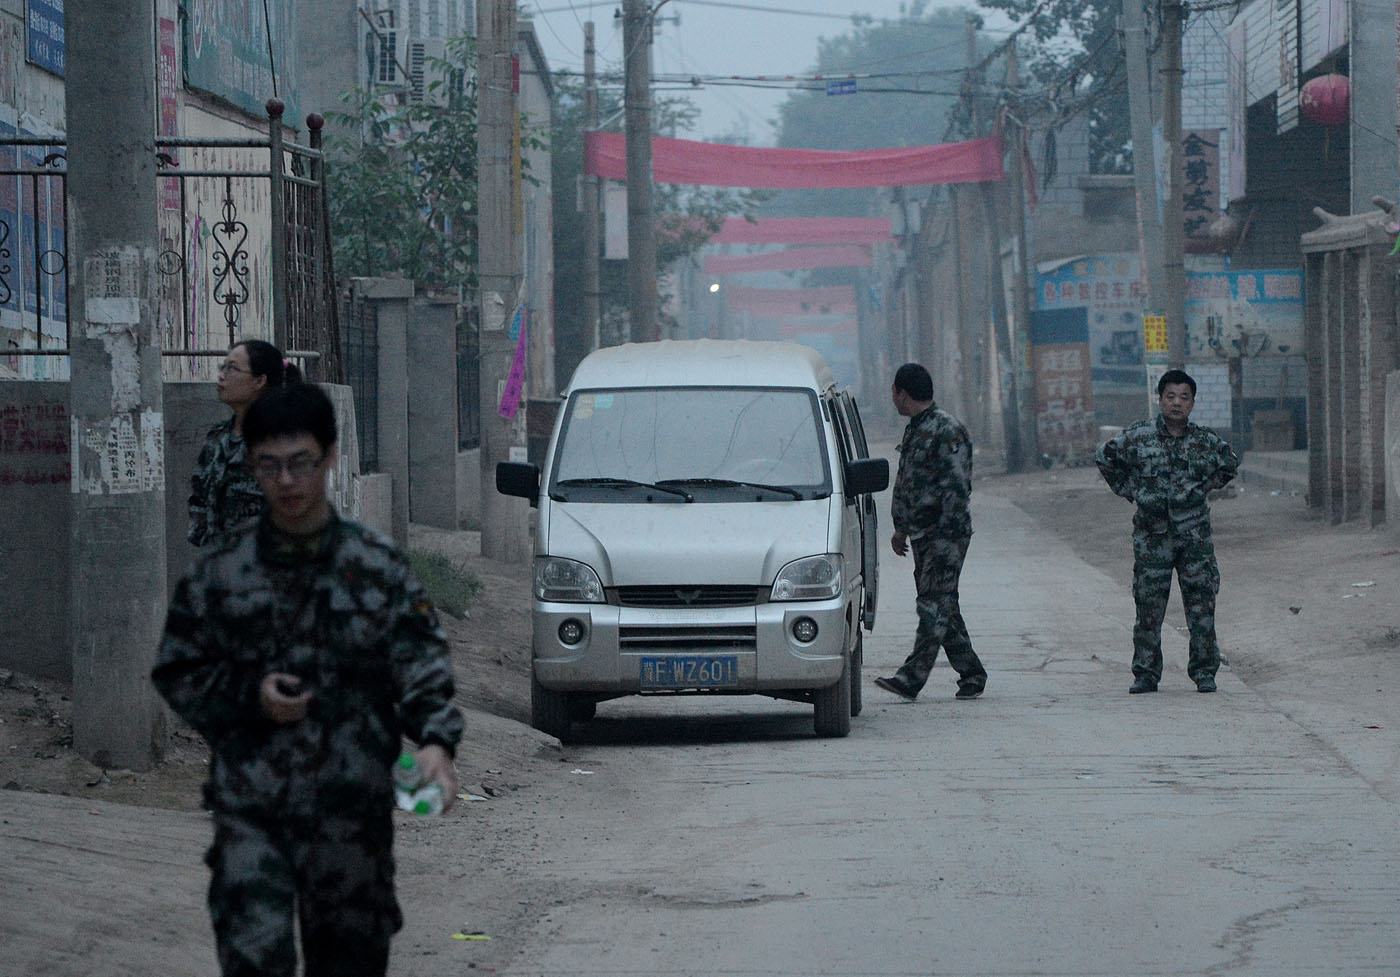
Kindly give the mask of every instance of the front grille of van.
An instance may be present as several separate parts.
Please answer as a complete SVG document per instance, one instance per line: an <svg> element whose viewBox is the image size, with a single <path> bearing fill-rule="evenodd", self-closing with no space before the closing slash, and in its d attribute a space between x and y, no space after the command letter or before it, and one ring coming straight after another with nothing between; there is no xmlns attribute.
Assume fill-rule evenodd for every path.
<svg viewBox="0 0 1400 977"><path fill-rule="evenodd" d="M764 602L767 592L766 588L747 586L713 585L709 586L689 586L646 585L642 586L621 586L613 589L613 603L626 607L671 608L692 607L732 607L751 606Z"/></svg>
<svg viewBox="0 0 1400 977"><path fill-rule="evenodd" d="M710 625L683 627L668 627L624 625L619 628L619 645L624 650L635 650L641 648L661 650L710 648L717 649L739 649L756 647L756 626L734 624L730 625Z"/></svg>

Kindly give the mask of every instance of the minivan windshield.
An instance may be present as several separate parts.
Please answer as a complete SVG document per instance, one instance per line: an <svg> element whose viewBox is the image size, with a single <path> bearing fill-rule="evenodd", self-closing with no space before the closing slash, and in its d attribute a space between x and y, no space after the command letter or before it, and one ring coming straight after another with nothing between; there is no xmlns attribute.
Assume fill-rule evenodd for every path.
<svg viewBox="0 0 1400 977"><path fill-rule="evenodd" d="M782 388L674 387L576 391L567 403L550 488L552 497L568 501L634 502L643 496L654 502L773 501L824 497L830 494L830 478L817 398L811 390Z"/></svg>

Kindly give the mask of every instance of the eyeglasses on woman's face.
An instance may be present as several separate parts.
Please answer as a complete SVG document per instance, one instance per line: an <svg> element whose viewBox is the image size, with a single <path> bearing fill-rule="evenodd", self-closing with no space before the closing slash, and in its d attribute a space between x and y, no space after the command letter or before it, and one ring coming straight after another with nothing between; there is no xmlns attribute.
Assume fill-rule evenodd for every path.
<svg viewBox="0 0 1400 977"><path fill-rule="evenodd" d="M222 376L242 373L246 374L251 372L250 370L242 367L237 364L230 361L223 361L218 368L218 374Z"/></svg>

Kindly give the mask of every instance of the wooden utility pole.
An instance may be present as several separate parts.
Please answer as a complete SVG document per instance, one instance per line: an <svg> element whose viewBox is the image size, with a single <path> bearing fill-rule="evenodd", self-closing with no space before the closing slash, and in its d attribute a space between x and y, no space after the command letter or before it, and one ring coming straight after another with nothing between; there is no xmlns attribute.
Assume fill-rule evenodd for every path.
<svg viewBox="0 0 1400 977"><path fill-rule="evenodd" d="M1148 289L1148 311L1162 311L1166 307L1163 234L1152 132L1153 116L1145 16L1141 0L1122 0L1122 30L1129 100L1135 186L1138 203L1139 228Z"/></svg>
<svg viewBox="0 0 1400 977"><path fill-rule="evenodd" d="M150 0L112 0L68 5L66 27L69 230L71 235L70 419L72 434L72 517L68 551L71 570L70 611L74 749L102 768L150 769L159 750L164 715L149 677L162 631L167 595L163 401L160 336L155 317L159 242L156 187L154 17Z"/></svg>
<svg viewBox="0 0 1400 977"><path fill-rule="evenodd" d="M582 205L584 224L584 322L583 353L586 354L600 347L601 296L600 273L600 209L601 177L584 174L582 189ZM595 27L591 20L584 24L584 57L586 126L588 130L597 130L599 120L596 71Z"/></svg>
<svg viewBox="0 0 1400 977"><path fill-rule="evenodd" d="M1185 363L1186 337L1184 312L1185 300L1183 197L1184 172L1182 150L1182 35L1186 10L1180 0L1164 0L1162 7L1163 36L1162 43L1163 140L1166 154L1167 191L1163 209L1164 282L1165 298L1163 309L1167 320L1168 366L1179 369Z"/></svg>
<svg viewBox="0 0 1400 977"><path fill-rule="evenodd" d="M627 267L630 335L634 343L659 339L657 284L656 231L653 201L651 70L652 13L646 0L623 0L623 30L625 81L625 127L628 219L628 252Z"/></svg>
<svg viewBox="0 0 1400 977"><path fill-rule="evenodd" d="M481 554L494 560L515 561L525 558L527 537L518 500L496 493L495 474L497 463L511 460L511 448L525 448L522 419L501 416L499 409L517 344L509 332L520 303L520 242L516 231L515 128L519 117L513 53L516 33L516 0L479 0L477 8L478 36L478 239L480 298L479 331L478 403L480 412Z"/></svg>

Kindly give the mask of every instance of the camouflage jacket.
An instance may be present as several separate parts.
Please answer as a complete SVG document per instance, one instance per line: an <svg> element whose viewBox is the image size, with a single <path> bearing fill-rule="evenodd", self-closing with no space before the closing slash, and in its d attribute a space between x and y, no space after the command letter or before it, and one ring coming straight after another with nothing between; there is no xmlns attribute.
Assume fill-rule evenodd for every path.
<svg viewBox="0 0 1400 977"><path fill-rule="evenodd" d="M971 536L972 527L969 509L972 468L972 448L968 432L961 422L934 405L910 418L899 446L900 458L892 495L891 516L895 530L911 537L932 533L951 539Z"/></svg>
<svg viewBox="0 0 1400 977"><path fill-rule="evenodd" d="M419 744L438 743L453 753L463 731L463 718L452 702L454 683L448 646L423 587L388 540L357 524L334 517L325 531L308 543L283 536L266 517L206 548L173 597L152 678L163 698L210 744L212 760L204 797L213 810L270 816L313 817L331 811L352 815L386 811L392 801L391 767L405 734ZM258 701L262 677L275 670L296 674L313 694L306 718L280 726L265 718Z"/></svg>
<svg viewBox="0 0 1400 977"><path fill-rule="evenodd" d="M263 494L246 462L246 444L233 430L233 422L231 418L212 427L201 450L191 482L192 492L188 502L190 525L187 539L197 546L203 546L245 521L261 514L264 507Z"/></svg>
<svg viewBox="0 0 1400 977"><path fill-rule="evenodd" d="M1237 472L1239 460L1228 444L1208 429L1189 422L1184 436L1174 437L1168 433L1164 417L1159 414L1155 422L1138 422L1100 446L1095 458L1101 474L1114 493L1137 504L1134 520L1135 531L1151 533L1209 531L1208 493L1229 483Z"/></svg>

